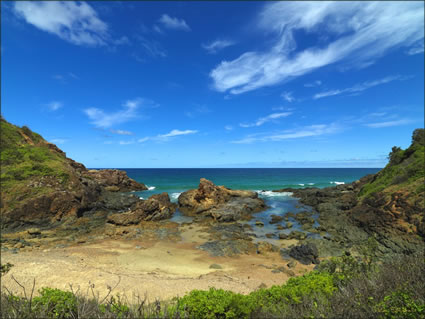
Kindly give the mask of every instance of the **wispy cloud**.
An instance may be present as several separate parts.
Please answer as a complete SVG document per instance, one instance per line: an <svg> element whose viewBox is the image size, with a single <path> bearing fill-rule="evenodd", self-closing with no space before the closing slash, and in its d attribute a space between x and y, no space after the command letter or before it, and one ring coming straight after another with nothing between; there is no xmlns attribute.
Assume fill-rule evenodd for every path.
<svg viewBox="0 0 425 319"><path fill-rule="evenodd" d="M310 83L308 83L304 84L304 87L316 87L321 85L322 83L322 81L318 80L315 81Z"/></svg>
<svg viewBox="0 0 425 319"><path fill-rule="evenodd" d="M47 107L48 107L50 111L56 111L63 107L63 103L58 101L53 101L49 103L48 102Z"/></svg>
<svg viewBox="0 0 425 319"><path fill-rule="evenodd" d="M419 54L424 52L424 42L422 41L421 40L418 44L408 50L407 53L408 55L412 55Z"/></svg>
<svg viewBox="0 0 425 319"><path fill-rule="evenodd" d="M204 105L199 105L190 111L185 112L185 115L188 117L193 118L200 115L210 113L212 112L211 109Z"/></svg>
<svg viewBox="0 0 425 319"><path fill-rule="evenodd" d="M190 27L189 27L184 19L179 19L176 17L172 17L167 14L163 14L158 21L164 28L175 30L187 31L191 31Z"/></svg>
<svg viewBox="0 0 425 319"><path fill-rule="evenodd" d="M224 127L226 131L230 131L234 129L234 127L230 125L227 125Z"/></svg>
<svg viewBox="0 0 425 319"><path fill-rule="evenodd" d="M326 97L333 96L345 93L356 93L361 92L373 87L391 82L396 80L400 80L405 79L405 77L397 76L389 76L378 80L363 82L364 83L357 84L351 87L342 89L337 89L326 91L319 93L315 94L313 98L318 99Z"/></svg>
<svg viewBox="0 0 425 319"><path fill-rule="evenodd" d="M286 117L292 114L292 112L285 112L281 113L273 113L265 117L262 117L258 119L253 123L245 124L247 123L241 123L239 124L240 126L245 128L252 127L257 127L262 125L266 123L277 119Z"/></svg>
<svg viewBox="0 0 425 319"><path fill-rule="evenodd" d="M160 142L167 141L174 137L186 135L194 134L198 133L198 130L182 130L174 129L169 132L165 134L160 134L152 137L148 137L140 138L137 142L141 143L145 142L149 140L158 141L162 141Z"/></svg>
<svg viewBox="0 0 425 319"><path fill-rule="evenodd" d="M92 124L99 128L108 128L118 124L121 124L129 121L137 117L138 115L137 111L140 105L144 103L145 100L141 98L137 98L133 100L128 100L122 104L122 109L118 111L114 112L108 113L101 109L92 107L84 110L84 113L92 120Z"/></svg>
<svg viewBox="0 0 425 319"><path fill-rule="evenodd" d="M213 54L214 54L223 49L227 47L231 46L235 44L235 42L233 41L223 39L219 39L212 42L203 44L201 45L208 53Z"/></svg>
<svg viewBox="0 0 425 319"><path fill-rule="evenodd" d="M264 87L278 84L290 80L328 65L338 62L345 63L350 66L369 65L392 49L402 47L409 48L413 46L424 38L424 2L389 2L384 4L377 2L328 2L284 1L280 2L267 3L259 14L258 26L266 36L272 36L274 40L273 45L267 50L262 52L256 51L245 52L236 59L229 61L223 61L210 72L214 87L217 91L238 94ZM326 44L314 45L297 51L297 44L294 35L294 30L303 30L310 33L318 33L329 36Z"/></svg>
<svg viewBox="0 0 425 319"><path fill-rule="evenodd" d="M39 29L56 35L60 38L71 43L78 45L97 46L101 46L113 41L110 36L107 24L99 18L97 12L86 2L56 1L20 1L15 2L14 9L18 16L22 17L28 23L33 25Z"/></svg>
<svg viewBox="0 0 425 319"><path fill-rule="evenodd" d="M293 93L291 92L283 92L281 95L281 97L285 99L288 102L292 102L296 99L293 97Z"/></svg>
<svg viewBox="0 0 425 319"><path fill-rule="evenodd" d="M336 133L342 129L337 123L332 123L330 124L324 124L307 126L296 130L288 130L281 133L267 134L260 135L248 136L242 139L233 141L230 143L241 144L250 144L256 142L267 142L272 141L276 142L290 139L294 139L319 136Z"/></svg>
<svg viewBox="0 0 425 319"><path fill-rule="evenodd" d="M399 119L401 120L388 121L371 123L363 124L366 126L372 128L383 128L388 127L399 126L403 125L410 124L415 121L408 119Z"/></svg>
<svg viewBox="0 0 425 319"><path fill-rule="evenodd" d="M119 144L122 145L130 145L135 143L135 141L120 141Z"/></svg>
<svg viewBox="0 0 425 319"><path fill-rule="evenodd" d="M121 130L117 130L111 129L110 132L114 134L123 135L132 135L135 133L129 132L131 131Z"/></svg>
<svg viewBox="0 0 425 319"><path fill-rule="evenodd" d="M166 51L159 42L140 35L139 34L136 38L145 52L150 56L155 58L157 57L161 57L163 58L167 56L167 52ZM139 56L136 53L132 55L136 58ZM145 61L139 57L139 58L143 63Z"/></svg>

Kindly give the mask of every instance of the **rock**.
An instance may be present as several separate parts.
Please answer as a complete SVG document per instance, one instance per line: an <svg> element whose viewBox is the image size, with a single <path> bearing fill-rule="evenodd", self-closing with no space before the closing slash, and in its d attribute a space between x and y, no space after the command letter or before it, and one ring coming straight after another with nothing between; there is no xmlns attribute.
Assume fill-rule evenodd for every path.
<svg viewBox="0 0 425 319"><path fill-rule="evenodd" d="M120 191L122 192L147 190L147 186L128 177L126 172L124 171L112 169L105 169L103 170L89 170L84 173L84 175L95 180L101 186L110 191Z"/></svg>
<svg viewBox="0 0 425 319"><path fill-rule="evenodd" d="M283 239L288 239L289 236L287 234L283 233L279 233L279 239L285 240Z"/></svg>
<svg viewBox="0 0 425 319"><path fill-rule="evenodd" d="M32 236L37 236L41 235L41 231L37 228L29 228L31 229L27 229L27 233Z"/></svg>
<svg viewBox="0 0 425 319"><path fill-rule="evenodd" d="M222 269L222 266L218 264L212 264L208 267L211 269Z"/></svg>
<svg viewBox="0 0 425 319"><path fill-rule="evenodd" d="M261 227L265 226L264 225L264 223L260 221L256 220L258 221L255 221L255 225Z"/></svg>
<svg viewBox="0 0 425 319"><path fill-rule="evenodd" d="M293 223L288 221L287 223L286 221L285 227L286 229L291 228L292 228L293 224Z"/></svg>
<svg viewBox="0 0 425 319"><path fill-rule="evenodd" d="M271 243L264 241L262 241L257 243L257 253L260 254L266 254L270 252L277 251L277 248L273 245Z"/></svg>
<svg viewBox="0 0 425 319"><path fill-rule="evenodd" d="M268 238L273 238L274 236L274 234L272 233L268 233L264 235Z"/></svg>
<svg viewBox="0 0 425 319"><path fill-rule="evenodd" d="M302 240L306 238L308 236L304 233L299 231L293 231L288 235L288 239L293 239Z"/></svg>
<svg viewBox="0 0 425 319"><path fill-rule="evenodd" d="M282 221L285 218L282 216L280 216L272 214L271 217L271 221L269 223L271 224L275 224Z"/></svg>
<svg viewBox="0 0 425 319"><path fill-rule="evenodd" d="M256 192L236 190L232 190L222 186L216 186L211 181L201 178L198 189L190 190L182 193L178 199L179 208L182 213L189 216L210 216L215 220L221 222L225 222L241 220L247 220L251 218L251 214L263 210L266 206L263 200L259 198Z"/></svg>
<svg viewBox="0 0 425 319"><path fill-rule="evenodd" d="M19 242L15 244L14 247L15 248L20 249L26 246L22 243L20 242Z"/></svg>
<svg viewBox="0 0 425 319"><path fill-rule="evenodd" d="M112 185L114 186L107 186L106 185L105 190L112 192L116 192L120 191L120 188L118 186Z"/></svg>
<svg viewBox="0 0 425 319"><path fill-rule="evenodd" d="M164 193L153 195L148 199L146 200L139 201L133 206L129 212L112 214L108 216L107 221L112 224L126 226L139 223L142 221L156 221L171 218L176 209L176 204L170 202L168 194L164 192Z"/></svg>
<svg viewBox="0 0 425 319"><path fill-rule="evenodd" d="M299 261L303 264L308 265L312 263L315 264L319 264L320 262L318 259L318 250L316 246L314 244L308 243L291 248L289 252L289 256Z"/></svg>
<svg viewBox="0 0 425 319"><path fill-rule="evenodd" d="M297 264L297 262L293 260L292 260L287 264L288 268L294 268Z"/></svg>
<svg viewBox="0 0 425 319"><path fill-rule="evenodd" d="M208 252L212 256L225 256L230 257L242 254L247 254L256 252L256 246L251 242L244 240L238 239L236 240L221 240L209 241L197 247L197 248Z"/></svg>
<svg viewBox="0 0 425 319"><path fill-rule="evenodd" d="M276 228L276 229L281 230L285 229L286 228L281 225L277 225Z"/></svg>

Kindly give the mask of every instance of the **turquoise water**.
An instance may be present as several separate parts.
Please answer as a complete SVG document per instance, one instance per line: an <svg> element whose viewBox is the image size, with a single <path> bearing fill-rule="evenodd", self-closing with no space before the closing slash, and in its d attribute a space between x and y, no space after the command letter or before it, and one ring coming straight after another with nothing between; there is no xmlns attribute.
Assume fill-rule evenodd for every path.
<svg viewBox="0 0 425 319"><path fill-rule="evenodd" d="M261 213L255 214L254 218L247 223L251 225L258 240L274 240L265 237L267 233L274 233L275 240L280 232L288 233L292 230L301 230L297 222L293 218L288 219L294 224L293 229L277 231L276 225L286 223L269 224L272 214L284 216L288 212L294 213L311 209L302 205L295 199L286 193L274 193L270 190L290 187L294 188L317 187L322 188L344 183L350 183L366 175L378 172L380 168L298 168L294 169L281 168L277 169L124 169L130 177L148 186L149 190L141 192L133 192L144 200L155 193L167 192L170 196L171 201L176 202L181 192L198 187L200 177L206 178L218 185L223 185L232 189L240 189L257 191L260 197L264 199L269 208ZM182 216L178 210L172 220L178 222L185 222L192 219ZM257 220L264 223L264 227L259 227L254 224ZM313 233L308 236L315 236Z"/></svg>

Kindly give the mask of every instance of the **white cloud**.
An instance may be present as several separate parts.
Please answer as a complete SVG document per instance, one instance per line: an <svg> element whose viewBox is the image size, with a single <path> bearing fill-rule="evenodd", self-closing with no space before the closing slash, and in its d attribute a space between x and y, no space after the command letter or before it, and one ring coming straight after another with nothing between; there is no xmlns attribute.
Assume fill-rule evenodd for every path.
<svg viewBox="0 0 425 319"><path fill-rule="evenodd" d="M149 137L146 137L138 139L138 142L141 143L148 141L150 138Z"/></svg>
<svg viewBox="0 0 425 319"><path fill-rule="evenodd" d="M233 126L229 125L226 125L225 128L225 130L230 131L234 129Z"/></svg>
<svg viewBox="0 0 425 319"><path fill-rule="evenodd" d="M408 50L407 53L408 55L412 55L419 54L424 52L424 43L423 41L419 41L421 42L419 43Z"/></svg>
<svg viewBox="0 0 425 319"><path fill-rule="evenodd" d="M168 133L162 135L158 135L158 138L166 138L178 136L183 135L194 134L198 132L197 130L182 130L174 129Z"/></svg>
<svg viewBox="0 0 425 319"><path fill-rule="evenodd" d="M167 53L160 43L154 40L151 40L145 37L138 35L136 38L140 43L143 49L146 53L152 57L161 57L163 58L167 56ZM134 54L135 57L137 57L137 54Z"/></svg>
<svg viewBox="0 0 425 319"><path fill-rule="evenodd" d="M301 138L318 136L336 133L342 129L337 123L332 123L330 124L324 124L307 126L297 130L290 130L279 133L270 134L262 135L248 136L242 139L230 142L237 144L250 144L256 142L282 141L284 140Z"/></svg>
<svg viewBox="0 0 425 319"><path fill-rule="evenodd" d="M293 97L293 93L291 92L283 92L281 95L281 97L285 99L288 102L292 102L296 99Z"/></svg>
<svg viewBox="0 0 425 319"><path fill-rule="evenodd" d="M319 93L314 95L313 99L318 99L326 97L338 95L344 93L357 93L379 85L384 84L391 82L395 80L402 80L406 78L407 77L393 76L389 76L378 80L370 81L369 81L354 85L355 86L343 89L341 89L331 90Z"/></svg>
<svg viewBox="0 0 425 319"><path fill-rule="evenodd" d="M409 124L413 122L412 120L406 119L402 119L398 120L390 121L371 123L365 124L365 126L372 128L380 128L397 126Z"/></svg>
<svg viewBox="0 0 425 319"><path fill-rule="evenodd" d="M128 145L133 144L136 142L132 141L120 141L119 144L122 145Z"/></svg>
<svg viewBox="0 0 425 319"><path fill-rule="evenodd" d="M223 40L221 40L219 39L212 42L206 44L202 44L202 48L204 48L208 53L213 54L214 54L223 49L227 47L231 46L235 44L235 42L228 40L221 39Z"/></svg>
<svg viewBox="0 0 425 319"><path fill-rule="evenodd" d="M169 132L165 134L160 134L156 136L150 137L139 138L138 142L141 143L145 142L149 140L158 141L162 142L167 141L171 138L178 136L193 134L195 134L199 132L196 130L182 130L174 129Z"/></svg>
<svg viewBox="0 0 425 319"><path fill-rule="evenodd" d="M352 67L371 64L377 59L392 49L403 47L409 48L424 39L424 2L374 2L327 2L283 1L266 4L259 15L258 26L263 31L265 35L273 37L274 43L267 51L261 52L255 51L245 52L233 61L223 61L210 72L214 87L217 91L238 94L264 87L279 84L333 63L344 62ZM320 41L315 45L302 50L296 51L297 45L293 35L295 30L303 30L311 34L331 35L324 46Z"/></svg>
<svg viewBox="0 0 425 319"><path fill-rule="evenodd" d="M115 130L111 129L110 132L114 134L123 135L133 135L133 133L129 131L123 130Z"/></svg>
<svg viewBox="0 0 425 319"><path fill-rule="evenodd" d="M163 26L164 27L169 29L185 31L191 31L190 27L189 27L184 19L179 19L175 17L171 17L167 14L163 14L159 20L158 20Z"/></svg>
<svg viewBox="0 0 425 319"><path fill-rule="evenodd" d="M130 121L138 116L137 111L138 107L145 101L141 98L137 98L133 100L128 100L122 105L123 109L111 113L107 113L101 109L92 107L84 110L87 116L91 119L93 124L97 127L102 128L107 128Z"/></svg>
<svg viewBox="0 0 425 319"><path fill-rule="evenodd" d="M105 45L111 40L108 31L108 25L99 18L96 11L86 2L56 1L19 1L15 3L14 8L17 15L25 19L27 23L31 24L42 30L56 35L62 39L77 45L98 46Z"/></svg>
<svg viewBox="0 0 425 319"><path fill-rule="evenodd" d="M51 111L55 111L63 107L63 103L58 101L53 101L49 103L48 102L47 106Z"/></svg>
<svg viewBox="0 0 425 319"><path fill-rule="evenodd" d="M239 124L240 126L245 128L252 127L257 127L262 125L270 121L285 117L286 117L292 114L292 112L285 112L281 113L273 113L265 117L262 117L253 123L247 124L241 123Z"/></svg>
<svg viewBox="0 0 425 319"><path fill-rule="evenodd" d="M322 83L322 81L318 80L315 81L310 83L308 83L304 84L304 87L316 87L321 85Z"/></svg>

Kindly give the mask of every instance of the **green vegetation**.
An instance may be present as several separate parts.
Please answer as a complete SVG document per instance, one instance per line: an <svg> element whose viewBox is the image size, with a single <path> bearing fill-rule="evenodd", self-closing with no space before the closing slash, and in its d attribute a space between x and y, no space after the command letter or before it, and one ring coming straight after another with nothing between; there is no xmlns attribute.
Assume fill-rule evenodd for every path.
<svg viewBox="0 0 425 319"><path fill-rule="evenodd" d="M71 172L65 154L47 142L38 134L31 131L28 127L24 126L21 128L9 123L2 118L0 122L1 126L1 137L0 150L1 172L2 199L6 206L5 208L14 208L15 205L20 205L24 203L26 198L31 198L36 195L52 191L52 184L57 184L65 187L69 181ZM47 178L51 179L49 183L41 182ZM30 187L36 183L37 187ZM43 186L49 184L50 186Z"/></svg>
<svg viewBox="0 0 425 319"><path fill-rule="evenodd" d="M206 291L195 290L182 297L163 302L146 303L146 298L131 304L125 296L106 296L102 301L92 292L92 297L78 293L62 291L57 289L45 288L39 291L40 296L32 298L19 297L9 291L2 291L1 298L2 318L174 318L389 318L425 318L424 256L394 256L381 263L377 263L370 254L358 257L347 254L342 257L336 257L321 263L317 269L307 274L290 279L286 284L258 290L246 295L213 288Z"/></svg>
<svg viewBox="0 0 425 319"><path fill-rule="evenodd" d="M389 162L386 167L379 172L374 180L364 185L360 192L360 196L364 198L378 192L386 191L389 193L393 193L397 191L402 191L411 193L413 195L421 194L424 190L425 172L425 137L424 129L416 129L413 133L411 146L405 150L395 146L388 156Z"/></svg>

